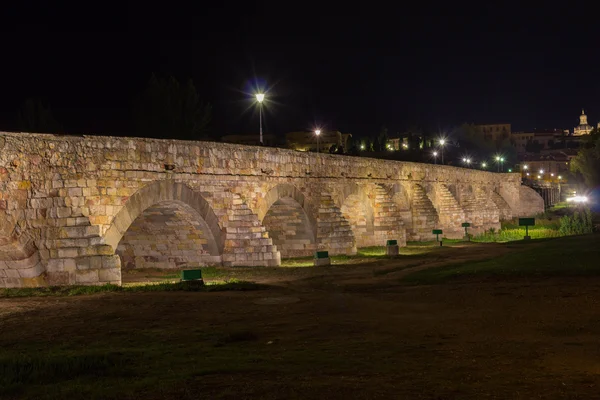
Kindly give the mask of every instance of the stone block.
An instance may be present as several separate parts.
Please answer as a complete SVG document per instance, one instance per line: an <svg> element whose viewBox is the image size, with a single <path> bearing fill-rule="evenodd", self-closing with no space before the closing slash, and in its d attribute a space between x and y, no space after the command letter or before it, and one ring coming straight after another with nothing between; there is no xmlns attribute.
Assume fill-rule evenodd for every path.
<svg viewBox="0 0 600 400"><path fill-rule="evenodd" d="M331 265L331 262L329 257L325 258L315 258L314 261L314 266L327 266Z"/></svg>
<svg viewBox="0 0 600 400"><path fill-rule="evenodd" d="M399 246L397 245L390 245L386 246L386 254L389 256L395 256L399 254Z"/></svg>
<svg viewBox="0 0 600 400"><path fill-rule="evenodd" d="M121 266L120 257L116 255L112 256L106 256L100 257L102 261L102 268L105 269L120 268Z"/></svg>
<svg viewBox="0 0 600 400"><path fill-rule="evenodd" d="M29 268L23 269L19 269L18 271L21 278L32 278L40 276L45 270L44 266L40 263L39 262L36 266Z"/></svg>
<svg viewBox="0 0 600 400"><path fill-rule="evenodd" d="M80 284L98 283L99 281L99 270L78 270L75 274L75 283Z"/></svg>
<svg viewBox="0 0 600 400"><path fill-rule="evenodd" d="M119 268L104 268L98 271L98 277L100 282L105 283L118 282L119 285L121 281L121 269Z"/></svg>

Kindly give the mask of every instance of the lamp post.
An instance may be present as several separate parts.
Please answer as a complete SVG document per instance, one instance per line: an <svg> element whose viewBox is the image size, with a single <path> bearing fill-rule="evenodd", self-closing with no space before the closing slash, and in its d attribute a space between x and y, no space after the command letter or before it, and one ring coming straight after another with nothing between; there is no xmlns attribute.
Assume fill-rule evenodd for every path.
<svg viewBox="0 0 600 400"><path fill-rule="evenodd" d="M504 157L500 157L501 169L502 173L503 171L503 167Z"/></svg>
<svg viewBox="0 0 600 400"><path fill-rule="evenodd" d="M260 137L260 144L263 145L263 139L262 120L262 103L264 99L265 95L262 93L257 93L256 95L256 99L259 103L259 117Z"/></svg>
<svg viewBox="0 0 600 400"><path fill-rule="evenodd" d="M433 151L432 155L433 155L434 160L434 164L437 164L437 155L438 155L437 151Z"/></svg>
<svg viewBox="0 0 600 400"><path fill-rule="evenodd" d="M320 153L319 144L319 138L321 131L322 130L319 129L315 130L315 134L317 138L317 153Z"/></svg>
<svg viewBox="0 0 600 400"><path fill-rule="evenodd" d="M497 163L497 172L500 172L500 162L502 158L500 156L496 156L495 159Z"/></svg>
<svg viewBox="0 0 600 400"><path fill-rule="evenodd" d="M447 141L443 138L441 139L439 139L439 143L441 150L441 161L443 165L444 163L444 146L446 142Z"/></svg>

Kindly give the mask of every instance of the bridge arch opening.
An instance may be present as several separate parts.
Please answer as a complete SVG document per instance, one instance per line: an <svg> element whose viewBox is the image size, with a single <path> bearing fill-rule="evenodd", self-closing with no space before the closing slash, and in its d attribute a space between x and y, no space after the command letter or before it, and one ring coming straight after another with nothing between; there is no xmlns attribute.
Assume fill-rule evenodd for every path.
<svg viewBox="0 0 600 400"><path fill-rule="evenodd" d="M129 199L125 205L114 218L111 225L104 236L107 244L111 245L121 260L122 269L145 268L173 269L188 266L202 266L220 264L222 260L223 240L217 218L210 206L202 196L183 184L169 181L161 181L149 185L141 189Z"/></svg>
<svg viewBox="0 0 600 400"><path fill-rule="evenodd" d="M358 185L350 185L346 191L340 210L343 217L349 224L352 232L354 236L357 247L365 247L379 245L374 240L374 212L371 203L364 190L361 191Z"/></svg>
<svg viewBox="0 0 600 400"><path fill-rule="evenodd" d="M314 225L304 207L305 203L305 196L292 185L283 184L275 187L268 192L259 212L263 225L268 232L270 237L280 253L282 258L309 256L313 254L316 249L316 245Z"/></svg>

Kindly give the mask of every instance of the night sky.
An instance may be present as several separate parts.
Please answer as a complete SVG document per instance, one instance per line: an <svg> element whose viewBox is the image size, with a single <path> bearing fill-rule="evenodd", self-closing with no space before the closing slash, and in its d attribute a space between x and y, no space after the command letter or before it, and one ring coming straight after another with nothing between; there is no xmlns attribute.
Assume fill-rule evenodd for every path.
<svg viewBox="0 0 600 400"><path fill-rule="evenodd" d="M416 126L434 131L445 130L463 122L488 123L513 123L513 130L540 128L574 128L583 106L594 126L600 119L600 25L596 12L566 5L562 8L526 9L522 5L503 9L487 5L474 9L438 8L426 3L422 9L404 7L352 9L349 4L329 9L317 4L228 3L221 8L182 8L166 3L153 10L147 6L113 8L61 7L54 3L39 7L24 4L1 10L0 130L16 130L16 112L27 97L44 98L68 133L133 134L130 106L153 72L161 76L172 75L181 80L192 78L202 98L214 105L214 136L258 132L258 117L250 111L252 87L265 84L270 104L266 105L266 132L278 134L320 126L362 135L377 132L384 123L392 133Z"/></svg>

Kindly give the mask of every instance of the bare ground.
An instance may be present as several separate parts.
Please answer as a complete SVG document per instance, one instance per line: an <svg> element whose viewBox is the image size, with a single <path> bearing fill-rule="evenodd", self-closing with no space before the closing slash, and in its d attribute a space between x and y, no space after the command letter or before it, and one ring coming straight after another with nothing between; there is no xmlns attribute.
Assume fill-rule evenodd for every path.
<svg viewBox="0 0 600 400"><path fill-rule="evenodd" d="M270 289L250 292L185 293L124 293L52 298L0 299L0 343L4 351L41 352L67 347L76 350L101 347L108 351L153 348L145 366L139 366L137 357L130 360L132 370L120 378L103 378L107 384L88 395L82 390L82 397L108 398L179 399L205 398L230 399L548 399L600 399L600 320L599 316L600 278L469 280L429 286L408 286L399 282L400 276L414 270L462 260L484 259L519 250L519 246L471 245L442 250L434 257L406 260L380 260L374 263L324 269L306 268L300 273L257 274L255 280L271 284ZM131 385L145 374L153 378L138 384L136 391L115 395L110 385ZM213 344L210 334L215 332L242 335L240 340ZM173 359L173 354L188 349L181 358ZM183 378L173 384L173 376ZM18 396L28 398L28 391Z"/></svg>

